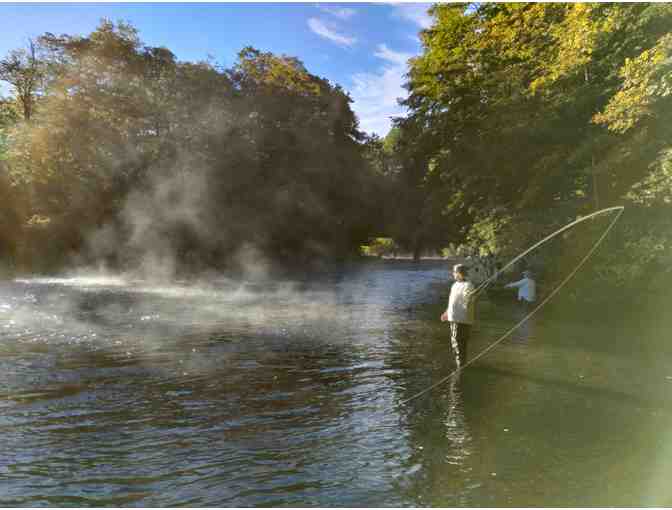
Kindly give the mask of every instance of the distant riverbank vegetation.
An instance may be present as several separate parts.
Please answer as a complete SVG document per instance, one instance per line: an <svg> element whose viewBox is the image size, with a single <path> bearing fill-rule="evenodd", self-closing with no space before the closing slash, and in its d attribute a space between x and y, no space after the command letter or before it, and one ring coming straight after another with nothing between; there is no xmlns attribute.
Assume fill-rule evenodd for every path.
<svg viewBox="0 0 672 510"><path fill-rule="evenodd" d="M380 251L398 250L415 256L463 245L484 256L509 257L574 218L611 205L626 205L626 214L599 254L599 277L616 284L660 284L672 268L672 4L662 3L588 4L487 3L481 4L438 4L431 8L433 25L420 33L424 51L408 62L406 116L398 119L385 139L361 132L346 90L312 74L297 58L242 48L233 67L224 68L213 62L179 62L169 48L146 47L133 25L105 20L89 35L43 35L0 58L0 76L12 89L0 102L0 253L6 271L44 272L79 266L160 269L166 274L250 267L306 267L316 261L336 261L358 256L363 246Z"/></svg>

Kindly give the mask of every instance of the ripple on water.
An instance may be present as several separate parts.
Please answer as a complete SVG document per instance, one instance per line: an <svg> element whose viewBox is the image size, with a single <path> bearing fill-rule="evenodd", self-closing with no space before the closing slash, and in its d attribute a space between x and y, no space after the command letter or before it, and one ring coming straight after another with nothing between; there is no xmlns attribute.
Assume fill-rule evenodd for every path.
<svg viewBox="0 0 672 510"><path fill-rule="evenodd" d="M465 374L456 388L443 387L408 407L397 403L444 376L452 366L440 324L433 321L443 299L445 268L419 269L411 264L393 269L384 265L326 279L326 284L236 285L230 281L197 287L183 283L153 287L146 282L21 281L2 289L0 327L0 476L4 482L0 502L3 506L421 506L495 506L499 502L543 505L561 501L540 475L545 473L554 484L578 487L587 495L609 477L595 467L606 461L610 477L635 494L643 494L637 459L654 459L665 468L670 463L658 454L660 433L672 422L664 412L649 419L627 417L635 398L604 374L621 372L636 386L646 379L636 359L612 353L598 357L590 348L592 337L579 325L554 328L542 323L543 338L524 344L509 344ZM486 341L486 327L502 329L501 323L481 317L482 331L475 331L474 346ZM632 453L625 458L612 453L627 429ZM647 372L666 388L669 371L651 370ZM584 379L571 378L562 370L579 365ZM601 502L633 502L626 496ZM620 475L623 463L631 476ZM587 496L577 502L596 502Z"/></svg>

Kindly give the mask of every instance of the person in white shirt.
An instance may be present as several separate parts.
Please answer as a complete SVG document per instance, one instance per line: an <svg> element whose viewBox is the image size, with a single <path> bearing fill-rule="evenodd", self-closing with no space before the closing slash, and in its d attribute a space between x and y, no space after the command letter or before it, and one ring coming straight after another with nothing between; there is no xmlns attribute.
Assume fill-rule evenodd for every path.
<svg viewBox="0 0 672 510"><path fill-rule="evenodd" d="M474 293L475 289L473 284L467 280L467 267L461 264L456 264L453 269L453 276L455 280L451 288L447 309L441 316L441 322L450 322L451 336L451 344L456 360L457 366L460 367L466 362L467 348L467 343L470 337L471 331L471 327L474 322Z"/></svg>
<svg viewBox="0 0 672 510"><path fill-rule="evenodd" d="M536 283L532 277L531 272L526 270L522 272L523 277L521 280L504 285L507 288L518 288L517 299L524 304L534 303L536 299Z"/></svg>

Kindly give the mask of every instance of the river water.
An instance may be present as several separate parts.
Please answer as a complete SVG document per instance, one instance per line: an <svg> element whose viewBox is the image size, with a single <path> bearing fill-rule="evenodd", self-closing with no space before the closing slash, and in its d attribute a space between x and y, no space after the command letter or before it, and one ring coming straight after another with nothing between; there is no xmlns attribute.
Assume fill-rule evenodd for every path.
<svg viewBox="0 0 672 510"><path fill-rule="evenodd" d="M447 298L449 274L446 263L381 261L356 265L308 278L267 283L234 282L216 276L199 283L155 284L112 277L31 278L0 282L0 503L4 506L434 506L530 507L535 506L672 506L672 351L666 335L668 321L655 311L643 310L644 319L588 305L579 318L558 306L543 308L526 327L452 380L404 406L399 403L453 371L447 327L438 320ZM478 322L469 347L474 355L510 328L518 312L512 300L483 298L478 305Z"/></svg>

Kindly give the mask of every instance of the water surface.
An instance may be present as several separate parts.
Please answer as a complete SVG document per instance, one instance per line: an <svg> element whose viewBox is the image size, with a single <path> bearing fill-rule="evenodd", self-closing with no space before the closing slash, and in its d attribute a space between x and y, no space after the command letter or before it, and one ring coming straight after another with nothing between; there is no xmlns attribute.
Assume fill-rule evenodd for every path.
<svg viewBox="0 0 672 510"><path fill-rule="evenodd" d="M672 399L672 352L665 335L667 321L613 315L603 308L588 309L579 317L550 307L541 311L525 329L468 368L459 378L404 406L400 402L453 371L446 326L437 321L448 295L448 271L445 263L378 262L352 266L304 279L258 283L212 278L206 282L159 284L115 278L28 278L0 283L0 504L4 506L513 506L672 506ZM512 299L480 300L477 326L469 349L475 354L507 330L519 312Z"/></svg>

